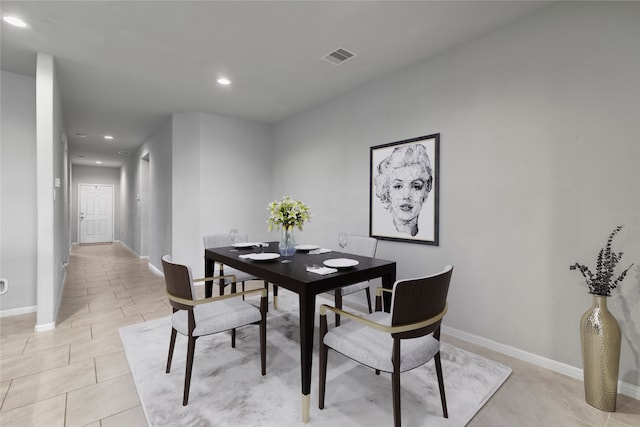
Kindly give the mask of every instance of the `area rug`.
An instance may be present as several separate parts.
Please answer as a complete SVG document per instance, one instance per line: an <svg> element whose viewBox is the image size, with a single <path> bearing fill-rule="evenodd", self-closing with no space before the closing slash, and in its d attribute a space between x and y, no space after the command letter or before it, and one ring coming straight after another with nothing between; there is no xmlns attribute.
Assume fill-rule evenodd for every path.
<svg viewBox="0 0 640 427"><path fill-rule="evenodd" d="M237 330L236 349L231 348L229 332L198 338L188 407L182 406L186 349L186 339L178 334L171 373L166 374L165 369L171 327L169 317L120 328L120 334L146 418L150 426L256 426L275 427L301 425L301 391L297 296L282 289L277 310L271 308L268 314L267 339L267 376L260 376L258 327L251 325ZM449 419L443 418L434 363L430 362L401 376L402 421L404 426L465 426L510 375L511 368L448 344L443 343L441 349L443 371L449 414ZM333 351L329 352L325 410L318 409L318 331L316 327L311 395L310 427L331 426L387 426L393 424L392 401L390 374L377 375L370 369L363 367ZM319 303L330 302L318 297Z"/></svg>

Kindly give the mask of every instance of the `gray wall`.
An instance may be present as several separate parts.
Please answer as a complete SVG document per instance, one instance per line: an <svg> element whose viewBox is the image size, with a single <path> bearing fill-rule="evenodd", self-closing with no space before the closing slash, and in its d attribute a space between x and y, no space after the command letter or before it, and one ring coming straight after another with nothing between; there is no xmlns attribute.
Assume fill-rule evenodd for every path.
<svg viewBox="0 0 640 427"><path fill-rule="evenodd" d="M59 89L57 81L54 58L50 55L38 52L36 67L36 168L37 218L36 222L37 232L37 317L36 330L43 330L55 327L55 321L64 281L64 265L68 256L68 173L66 169L66 133ZM60 179L60 187L54 187L54 178Z"/></svg>
<svg viewBox="0 0 640 427"><path fill-rule="evenodd" d="M2 71L0 81L1 116L0 157L0 277L9 280L9 291L0 297L0 310L4 311L36 308L36 176L36 133L35 78Z"/></svg>
<svg viewBox="0 0 640 427"><path fill-rule="evenodd" d="M627 263L639 262L640 246L640 3L583 3L563 2L550 6L523 20L372 83L275 125L272 188L306 201L314 214L298 240L335 247L337 230L367 235L369 204L369 150L371 146L439 132L441 136L440 217L440 247L380 241L378 257L397 260L400 279L436 272L449 262L455 266L446 325L530 353L581 368L578 318L592 303L580 276L567 268L575 260L594 266L596 254L615 224L627 225L616 244ZM640 383L640 273L636 267L608 303L623 331L620 379L636 386Z"/></svg>
<svg viewBox="0 0 640 427"><path fill-rule="evenodd" d="M192 265L195 276L202 276L204 272L202 259L203 243L202 238L204 234L226 233L232 228L236 228L249 235L251 239L259 240L266 239L268 235L266 223L266 206L271 197L271 130L269 126L210 114L191 113L173 115L173 239L172 256Z"/></svg>
<svg viewBox="0 0 640 427"><path fill-rule="evenodd" d="M76 165L72 165L72 172L71 199L70 234L72 242L79 242L78 231L78 220L79 184L89 184L112 185L114 188L114 240L119 240L121 216L120 211L121 198L120 193L120 179L121 175L120 168Z"/></svg>
<svg viewBox="0 0 640 427"><path fill-rule="evenodd" d="M121 239L127 246L140 255L148 256L152 265L161 270L161 256L171 252L172 214L172 165L171 154L172 122L169 118L134 154L130 156L129 160L121 169ZM141 235L142 231L141 221L143 203L150 213L148 228L148 243L149 253L142 253ZM142 199L141 175L142 171L146 170L142 165L144 155L149 157L148 169L149 195L148 199ZM138 204L137 195L141 196Z"/></svg>

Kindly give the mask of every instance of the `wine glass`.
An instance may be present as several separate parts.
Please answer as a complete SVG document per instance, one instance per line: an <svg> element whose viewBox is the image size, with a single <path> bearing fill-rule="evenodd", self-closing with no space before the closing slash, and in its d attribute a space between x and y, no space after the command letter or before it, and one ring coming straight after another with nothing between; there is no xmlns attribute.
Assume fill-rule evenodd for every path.
<svg viewBox="0 0 640 427"><path fill-rule="evenodd" d="M231 229L229 233L230 240L232 244L232 245L238 242L240 237L237 229ZM237 251L237 249L231 249L232 253L233 252Z"/></svg>
<svg viewBox="0 0 640 427"><path fill-rule="evenodd" d="M344 250L348 243L348 234L345 232L340 232L338 236L338 243L340 247Z"/></svg>

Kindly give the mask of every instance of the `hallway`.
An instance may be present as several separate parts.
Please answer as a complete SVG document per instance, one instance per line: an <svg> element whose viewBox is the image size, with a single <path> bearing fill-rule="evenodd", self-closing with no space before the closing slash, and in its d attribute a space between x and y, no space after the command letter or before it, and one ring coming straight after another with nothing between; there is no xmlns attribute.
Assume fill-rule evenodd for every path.
<svg viewBox="0 0 640 427"><path fill-rule="evenodd" d="M1 395L0 424L8 426L26 425L43 426L147 426L117 331L119 327L169 315L171 311L166 299L163 279L148 268L146 259L140 259L118 242L111 244L76 245L72 248L62 300L55 330L34 333L36 314L7 317L0 320L2 350L0 355Z"/></svg>

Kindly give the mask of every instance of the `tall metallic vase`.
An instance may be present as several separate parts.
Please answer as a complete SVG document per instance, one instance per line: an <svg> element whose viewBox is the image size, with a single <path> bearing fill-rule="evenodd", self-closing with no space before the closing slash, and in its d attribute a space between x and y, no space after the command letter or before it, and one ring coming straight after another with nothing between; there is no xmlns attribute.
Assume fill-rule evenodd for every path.
<svg viewBox="0 0 640 427"><path fill-rule="evenodd" d="M606 296L593 295L593 306L582 315L580 323L585 394L586 401L594 407L603 411L615 412L616 406L619 366L621 342L621 333L618 323L615 318L607 309Z"/></svg>

